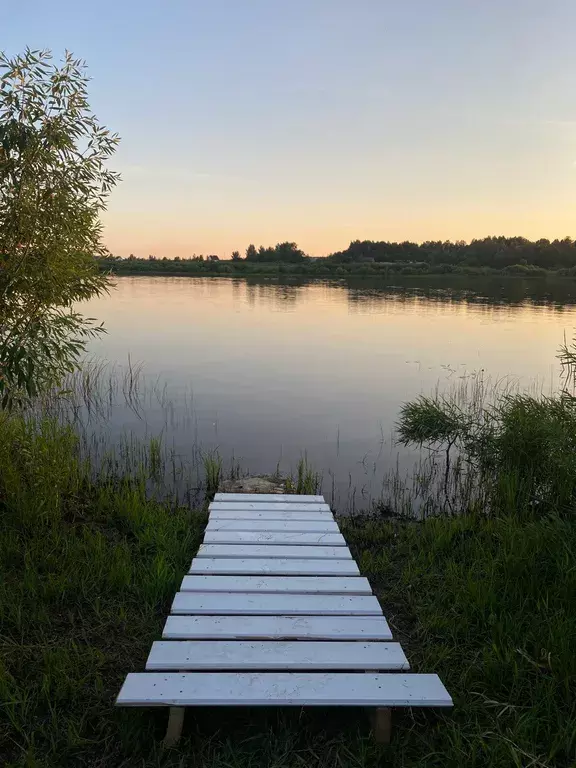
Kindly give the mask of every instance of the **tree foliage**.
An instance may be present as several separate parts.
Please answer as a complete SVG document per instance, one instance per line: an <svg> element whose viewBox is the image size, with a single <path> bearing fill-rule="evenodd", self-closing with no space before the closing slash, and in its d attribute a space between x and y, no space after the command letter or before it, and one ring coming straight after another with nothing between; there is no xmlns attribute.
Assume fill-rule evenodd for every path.
<svg viewBox="0 0 576 768"><path fill-rule="evenodd" d="M277 262L288 263L296 263L304 261L305 255L303 251L299 249L296 243L292 242L282 242L273 247L268 247L260 246L258 250L251 244L246 251L246 260L249 261L264 263L273 263Z"/></svg>
<svg viewBox="0 0 576 768"><path fill-rule="evenodd" d="M107 254L101 240L100 212L106 207L107 196L120 177L106 168L106 162L115 150L119 138L101 126L90 109L87 98L88 80L83 62L66 53L61 65L53 64L50 51L27 51L12 58L0 53L0 404L5 407L54 383L75 365L87 339L102 328L75 310L76 303L107 290L107 278L98 268L94 257Z"/></svg>
<svg viewBox="0 0 576 768"><path fill-rule="evenodd" d="M377 263L401 263L413 265L421 264L424 269L428 267L444 267L446 272L455 267L485 267L507 271L514 274L530 274L531 267L553 270L576 267L576 242L569 237L553 240L543 239L531 241L523 237L510 237L499 236L474 239L469 243L462 241L427 241L420 243L411 242L363 241L358 240L352 241L346 250L332 254L328 258L332 261L342 264L371 261Z"/></svg>

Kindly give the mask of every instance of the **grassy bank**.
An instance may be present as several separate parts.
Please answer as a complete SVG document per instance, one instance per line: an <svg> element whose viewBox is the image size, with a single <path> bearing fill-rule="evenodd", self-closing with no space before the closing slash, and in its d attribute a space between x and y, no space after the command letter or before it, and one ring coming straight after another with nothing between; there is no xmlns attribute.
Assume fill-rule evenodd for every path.
<svg viewBox="0 0 576 768"><path fill-rule="evenodd" d="M59 766L75 761L98 765L106 756L114 760L139 737L140 720L112 712L110 704L126 669L143 665L152 640L158 636L172 593L176 590L191 553L199 542L203 518L183 509L171 509L146 500L145 480L90 483L88 465L77 460L73 433L46 422L34 431L18 419L0 421L0 502L2 525L0 532L1 569L0 582L1 643L0 699L3 703L0 756L1 765Z"/></svg>
<svg viewBox="0 0 576 768"><path fill-rule="evenodd" d="M393 745L379 748L372 743L363 711L190 711L180 748L165 753L158 747L166 717L165 711L115 710L112 703L127 670L142 670L151 642L159 637L169 603L201 537L204 515L148 501L144 479L91 478L90 467L77 460L73 433L47 423L33 430L14 418L0 421L0 536L1 698L0 761L5 766L363 766L572 766L576 752L576 613L576 526L554 515L521 523L512 518L487 520L478 518L433 519L420 523L355 518L342 524L363 571L371 578L397 638L402 641L415 671L438 671L455 699L454 712L405 712L397 715Z"/></svg>
<svg viewBox="0 0 576 768"><path fill-rule="evenodd" d="M223 260L216 261L189 259L123 259L112 257L98 259L98 267L104 272L119 276L126 275L139 276L242 277L258 276L267 277L296 277L344 279L348 277L369 277L387 279L397 276L419 277L432 276L487 276L541 278L545 277L576 278L576 267L548 269L530 264L512 264L501 268L444 263L432 264L414 261L383 262L379 261L339 262L326 259L306 260L297 263L283 262L258 262Z"/></svg>
<svg viewBox="0 0 576 768"><path fill-rule="evenodd" d="M350 520L344 529L362 571L367 574L386 608L386 613L414 668L438 671L453 696L456 709L442 718L437 728L428 726L430 718L418 712L413 721L407 715L401 720L406 729L399 734L394 765L539 766L572 766L576 755L576 618L573 607L576 603L576 528L573 523L552 517L522 525L512 518L490 520L466 517L399 524Z"/></svg>

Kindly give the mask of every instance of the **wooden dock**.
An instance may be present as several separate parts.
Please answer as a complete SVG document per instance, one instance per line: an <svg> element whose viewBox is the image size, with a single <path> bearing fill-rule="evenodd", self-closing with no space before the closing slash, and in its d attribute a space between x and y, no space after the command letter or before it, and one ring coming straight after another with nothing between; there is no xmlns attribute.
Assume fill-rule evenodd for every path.
<svg viewBox="0 0 576 768"><path fill-rule="evenodd" d="M330 509L321 496L218 494L212 502L204 539L173 602L161 640L153 644L144 672L128 674L116 702L119 706L170 706L170 715L165 744L172 745L180 738L185 706L366 706L374 709L374 733L379 742L390 740L391 708L412 706L445 707L453 705L448 693L436 674L406 674L410 667L399 643L392 642L392 633L367 579L361 576Z"/></svg>

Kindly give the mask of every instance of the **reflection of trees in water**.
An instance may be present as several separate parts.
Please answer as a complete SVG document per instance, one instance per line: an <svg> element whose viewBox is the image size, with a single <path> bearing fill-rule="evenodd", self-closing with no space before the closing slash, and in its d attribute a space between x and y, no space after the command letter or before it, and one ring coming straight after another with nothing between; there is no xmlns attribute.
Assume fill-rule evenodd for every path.
<svg viewBox="0 0 576 768"><path fill-rule="evenodd" d="M260 294L261 298L266 300L266 302L284 310L293 308L297 303L304 289L295 286L283 285L267 285L260 286Z"/></svg>
<svg viewBox="0 0 576 768"><path fill-rule="evenodd" d="M448 278L397 278L389 283L363 285L356 281L349 281L347 285L351 302L369 302L376 303L388 300L390 296L400 301L408 301L416 297L447 304L464 303L493 306L529 304L543 304L560 311L564 305L576 305L576 281L564 279L536 279L472 276L457 276Z"/></svg>
<svg viewBox="0 0 576 768"><path fill-rule="evenodd" d="M231 279L232 294L235 299L239 299L243 296L246 291L246 281L239 279Z"/></svg>
<svg viewBox="0 0 576 768"><path fill-rule="evenodd" d="M388 310L393 311L401 306L403 312L419 312L424 305L428 312L436 310L440 314L449 307L455 308L474 307L475 312L493 316L514 315L528 307L540 307L543 312L561 313L568 308L568 304L561 305L550 301L535 301L525 297L522 301L512 302L503 300L495 301L484 296L440 295L423 292L414 293L401 289L397 291L365 292L349 292L348 297L349 312L356 314L384 313Z"/></svg>
<svg viewBox="0 0 576 768"><path fill-rule="evenodd" d="M249 305L254 306L260 302L275 305L284 310L295 307L311 288L323 287L344 291L351 312L383 311L386 303L395 305L402 304L407 310L411 305L415 309L423 303L433 302L443 306L468 304L477 306L479 311L502 312L525 305L540 305L556 312L562 312L564 308L576 305L576 281L568 279L534 279L486 276L452 276L442 275L419 278L396 276L390 281L361 278L351 278L344 280L314 280L303 278L265 279L257 276L232 280L234 295L239 297L243 292Z"/></svg>
<svg viewBox="0 0 576 768"><path fill-rule="evenodd" d="M253 284L249 282L246 286L246 296L247 302L252 308L256 305L258 298L258 285Z"/></svg>
<svg viewBox="0 0 576 768"><path fill-rule="evenodd" d="M293 309L297 305L307 286L312 285L314 281L305 281L298 283L281 281L264 281L256 279L250 279L237 281L245 285L247 301L252 307L260 301L269 306L271 305L284 311Z"/></svg>

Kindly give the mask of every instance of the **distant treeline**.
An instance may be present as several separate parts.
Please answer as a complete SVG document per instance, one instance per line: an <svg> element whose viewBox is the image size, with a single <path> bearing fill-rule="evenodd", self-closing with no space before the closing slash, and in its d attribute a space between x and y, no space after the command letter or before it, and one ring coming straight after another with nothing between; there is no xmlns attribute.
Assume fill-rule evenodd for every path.
<svg viewBox="0 0 576 768"><path fill-rule="evenodd" d="M340 263L355 263L367 260L382 263L415 262L433 265L443 265L479 267L487 267L501 269L514 265L531 265L548 270L554 270L576 266L576 243L569 237L562 240L553 240L541 239L534 242L522 237L506 237L500 236L474 240L469 243L462 241L427 241L420 244L407 241L399 243L380 241L353 241L346 250L332 254L328 259Z"/></svg>
<svg viewBox="0 0 576 768"><path fill-rule="evenodd" d="M533 242L521 237L490 237L469 242L427 241L420 244L407 241L399 243L383 241L352 241L347 249L321 258L308 257L295 243L284 242L271 247L249 245L243 258L238 250L232 254L231 260L222 260L216 255L169 259L152 256L137 258L132 255L126 259L110 255L99 260L102 268L120 274L264 274L355 275L410 274L490 274L497 273L538 276L552 271L561 275L576 276L576 243L570 238L552 241L544 239Z"/></svg>

